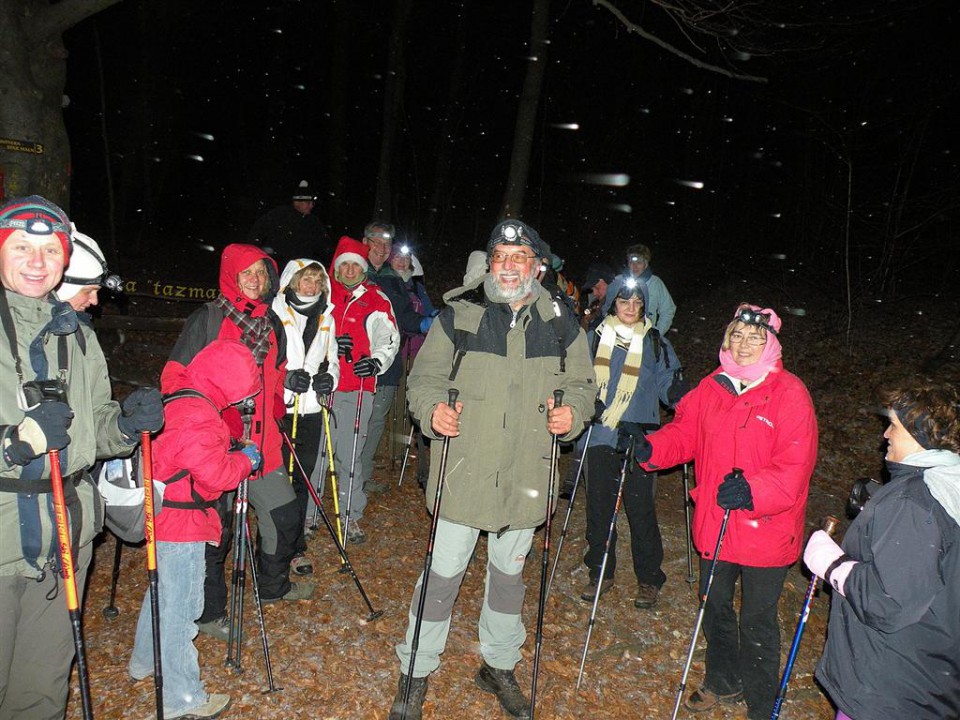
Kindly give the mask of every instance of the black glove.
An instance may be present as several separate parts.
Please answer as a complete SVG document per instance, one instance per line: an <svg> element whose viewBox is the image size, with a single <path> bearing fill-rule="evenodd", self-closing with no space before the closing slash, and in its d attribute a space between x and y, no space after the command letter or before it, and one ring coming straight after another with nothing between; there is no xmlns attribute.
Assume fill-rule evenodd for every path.
<svg viewBox="0 0 960 720"><path fill-rule="evenodd" d="M4 454L9 464L26 465L32 460L50 450L59 450L66 446L70 441L67 431L71 424L74 414L67 404L59 401L45 401L26 412L24 420L9 433L10 443L4 450Z"/></svg>
<svg viewBox="0 0 960 720"><path fill-rule="evenodd" d="M667 401L670 406L674 407L690 389L689 385L683 377L682 370L675 373L673 381L667 391Z"/></svg>
<svg viewBox="0 0 960 720"><path fill-rule="evenodd" d="M354 368L354 374L359 378L371 377L379 374L382 366L381 361L375 358L369 357L364 357L355 363Z"/></svg>
<svg viewBox="0 0 960 720"><path fill-rule="evenodd" d="M753 510L753 504L751 488L741 470L736 470L724 476L724 481L719 485L717 496L717 505L726 510L735 510L744 509Z"/></svg>
<svg viewBox="0 0 960 720"><path fill-rule="evenodd" d="M327 372L322 372L313 376L312 385L314 392L319 396L326 396L333 392L334 388L334 380L331 374Z"/></svg>
<svg viewBox="0 0 960 720"><path fill-rule="evenodd" d="M302 369L296 369L287 371L284 382L284 387L297 394L305 392L310 388L311 379L309 373Z"/></svg>
<svg viewBox="0 0 960 720"><path fill-rule="evenodd" d="M152 433L159 431L162 427L164 422L162 397L158 389L152 388L138 388L129 394L121 404L122 411L118 421L118 425L122 433L131 440L138 439L138 435L142 432L148 431Z"/></svg>
<svg viewBox="0 0 960 720"><path fill-rule="evenodd" d="M606 407L600 399L596 399L594 405L594 413L591 419L594 422L599 422L603 413L606 409Z"/></svg>
<svg viewBox="0 0 960 720"><path fill-rule="evenodd" d="M652 454L652 447L646 437L646 434L641 424L632 422L622 421L618 424L618 435L617 450L620 452L626 452L629 447L630 438L634 438L634 456L637 461L641 463L648 461Z"/></svg>
<svg viewBox="0 0 960 720"><path fill-rule="evenodd" d="M347 334L336 336L338 346L338 356L342 357L353 351L353 340L351 336Z"/></svg>

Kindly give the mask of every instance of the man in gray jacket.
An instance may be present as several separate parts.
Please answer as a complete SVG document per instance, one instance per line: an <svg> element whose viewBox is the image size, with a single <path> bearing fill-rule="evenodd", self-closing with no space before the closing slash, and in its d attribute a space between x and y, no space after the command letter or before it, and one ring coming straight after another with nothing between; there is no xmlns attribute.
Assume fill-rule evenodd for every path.
<svg viewBox="0 0 960 720"><path fill-rule="evenodd" d="M159 431L163 417L159 392L142 389L130 394L121 407L112 399L105 359L93 331L78 322L76 312L52 292L61 280L71 249L70 221L59 207L38 196L14 199L0 207L0 503L0 720L11 718L63 719L74 648L55 530L49 450L59 450L65 502L71 532L76 580L80 599L92 553L92 542L101 521L100 501L87 469L100 457L130 455L141 431Z"/></svg>
<svg viewBox="0 0 960 720"><path fill-rule="evenodd" d="M445 648L453 605L480 532L488 532L487 578L478 634L483 660L475 681L484 690L496 695L502 707L513 717L529 718L529 703L513 675L526 634L521 615L525 587L522 574L535 529L546 521L551 437L570 440L578 435L591 415L596 391L585 338L571 312L542 288L534 278L541 244L536 231L518 220L504 220L494 228L487 246L491 272L445 295L446 306L431 329L409 377L408 403L425 434L433 439L450 438L444 487L409 702L403 706L422 577L414 590L405 642L396 647L402 673L389 719L419 720L427 687L427 676L439 667L439 657ZM428 508L432 508L439 479L439 463L433 462L426 495ZM449 388L460 390L455 409L447 405ZM564 390L562 406L554 407L553 390Z"/></svg>

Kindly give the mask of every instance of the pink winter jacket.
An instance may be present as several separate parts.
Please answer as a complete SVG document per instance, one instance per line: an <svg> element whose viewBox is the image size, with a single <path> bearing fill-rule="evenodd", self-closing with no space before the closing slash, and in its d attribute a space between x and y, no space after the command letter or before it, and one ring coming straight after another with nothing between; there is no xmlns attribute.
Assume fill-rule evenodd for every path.
<svg viewBox="0 0 960 720"><path fill-rule="evenodd" d="M785 566L797 561L801 551L809 483L817 457L818 429L811 398L803 383L779 364L762 383L739 396L725 384L719 368L704 379L677 404L675 420L648 437L654 452L645 467L650 471L695 460L696 486L690 494L694 502L693 535L697 550L707 560L714 552L724 512L716 503L718 486L734 467L741 468L752 490L753 510L732 510L720 555L722 561L757 567Z"/></svg>

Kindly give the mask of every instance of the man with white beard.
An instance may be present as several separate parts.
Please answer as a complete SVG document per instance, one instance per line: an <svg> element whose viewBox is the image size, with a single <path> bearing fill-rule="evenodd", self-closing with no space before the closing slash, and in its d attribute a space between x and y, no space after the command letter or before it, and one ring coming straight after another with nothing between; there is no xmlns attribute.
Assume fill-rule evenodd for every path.
<svg viewBox="0 0 960 720"><path fill-rule="evenodd" d="M488 554L484 600L479 623L479 647L483 659L474 681L482 690L494 694L510 717L529 718L529 702L513 675L526 634L521 615L525 588L522 572L535 530L546 520L551 439L573 440L592 416L596 391L584 333L564 303L555 301L534 278L542 247L537 232L519 220L504 220L495 226L487 246L491 272L443 296L447 305L433 324L409 376L408 402L425 436L435 440L448 439L446 472L418 642L414 642L423 576L414 590L406 638L397 648L401 673L389 719L420 720L429 674L436 670L447 639L454 602L481 530L488 532ZM426 497L427 508L434 508L441 462L432 462ZM460 391L454 408L447 405L451 387ZM563 390L562 406L554 406L553 391ZM409 697L405 699L408 673L411 677ZM418 648L411 668L413 645Z"/></svg>

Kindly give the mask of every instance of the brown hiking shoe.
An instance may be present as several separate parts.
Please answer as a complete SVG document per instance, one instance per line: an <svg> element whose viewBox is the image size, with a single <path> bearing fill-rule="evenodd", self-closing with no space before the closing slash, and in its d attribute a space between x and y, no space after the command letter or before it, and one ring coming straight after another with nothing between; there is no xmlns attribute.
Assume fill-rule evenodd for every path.
<svg viewBox="0 0 960 720"><path fill-rule="evenodd" d="M653 607L657 604L660 590L659 586L638 583L638 591L634 602L635 608L648 609Z"/></svg>
<svg viewBox="0 0 960 720"><path fill-rule="evenodd" d="M586 602L593 602L596 596L598 583L596 578L591 578L584 587L580 595L580 599ZM614 585L613 577L604 579L600 587L600 594L601 596L610 590Z"/></svg>
<svg viewBox="0 0 960 720"><path fill-rule="evenodd" d="M684 707L694 712L702 712L713 709L719 704L732 704L740 702L743 697L742 691L721 695L713 692L702 686L694 691L684 700Z"/></svg>

